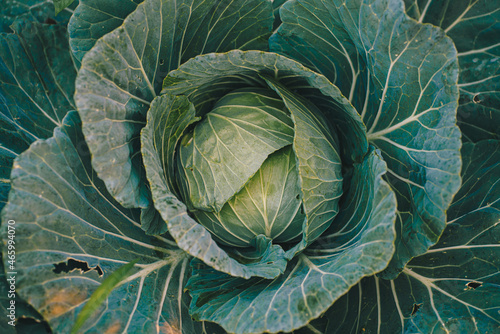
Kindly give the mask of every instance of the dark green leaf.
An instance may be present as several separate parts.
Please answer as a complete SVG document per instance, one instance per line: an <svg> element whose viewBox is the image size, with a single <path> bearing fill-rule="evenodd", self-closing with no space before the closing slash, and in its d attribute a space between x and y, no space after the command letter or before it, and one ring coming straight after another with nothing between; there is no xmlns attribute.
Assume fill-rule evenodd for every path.
<svg viewBox="0 0 500 334"><path fill-rule="evenodd" d="M190 257L182 251L166 236L149 237L140 229L137 210L123 209L107 192L103 183L97 177L90 164L90 156L80 129L80 122L76 113L71 111L66 117L62 127L56 128L51 139L37 141L16 159L11 178L12 186L8 203L2 212L2 236L5 243L8 239L8 219L16 219L16 250L17 292L39 311L56 333L69 331L83 305L106 277L124 264L139 258L131 271L131 276L119 284L111 293L105 302L83 327L81 331L145 333L170 330L191 333L201 333L201 324L192 322L186 306L190 297L183 293L184 282L190 276L187 267Z"/></svg>
<svg viewBox="0 0 500 334"><path fill-rule="evenodd" d="M355 165L352 180L356 186L349 189L346 212L340 212L335 221L341 226L346 226L351 231L341 230L330 239L325 239L312 249L300 254L290 262L285 274L273 280L254 279L248 280L227 276L198 262L193 262L193 275L188 282L187 288L192 295L191 312L195 319L215 321L230 332L251 333L289 331L303 326L321 314L336 300L344 294L364 276L371 275L384 269L391 257L394 250L393 242L395 235L394 227L396 203L394 194L382 177L386 170L385 164L376 152L371 152L362 164ZM352 233L348 239L340 238L345 233Z"/></svg>
<svg viewBox="0 0 500 334"><path fill-rule="evenodd" d="M370 87L366 87L367 79L366 67L354 43L342 21L338 10L332 1L308 0L289 2L282 6L280 17L283 22L282 26L270 37L270 50L288 56L313 70L326 76L333 84L337 85L342 92L361 114L362 109L368 107L366 98L370 92Z"/></svg>
<svg viewBox="0 0 500 334"><path fill-rule="evenodd" d="M281 9L283 24L271 39L271 48L301 61L324 74L339 86L343 92L357 108L367 126L369 141L381 150L388 167L387 179L398 195L398 235L396 253L385 275L393 278L412 257L420 254L436 243L445 225L445 212L460 184L460 132L455 123L458 94L457 83L457 56L452 41L438 28L416 22L406 17L402 0L355 0L347 2L339 0L303 0L287 2Z"/></svg>
<svg viewBox="0 0 500 334"><path fill-rule="evenodd" d="M280 14L279 12L281 7L287 0L274 0L272 1L273 5L273 9L275 18L273 26L273 30L277 29L278 27L281 23Z"/></svg>
<svg viewBox="0 0 500 334"><path fill-rule="evenodd" d="M140 218L141 224L141 228L149 235L160 235L165 233L169 230L167 226L161 217L160 213L156 210L153 203L149 203L151 204L146 208L141 210L141 214Z"/></svg>
<svg viewBox="0 0 500 334"><path fill-rule="evenodd" d="M80 0L78 7L76 8L68 26L68 31L70 39L70 45L75 57L81 61L86 53L94 46L98 39L122 25L126 17L136 9L138 5L144 0Z"/></svg>
<svg viewBox="0 0 500 334"><path fill-rule="evenodd" d="M51 136L54 128L61 125L62 120L67 111L75 109L73 99L76 70L70 53L65 28L58 25L45 25L23 19L15 22L13 26L14 34L0 33L0 102L0 210L5 203L10 186L9 176L14 158L29 147L32 142L40 138L47 138Z"/></svg>
<svg viewBox="0 0 500 334"><path fill-rule="evenodd" d="M405 0L407 11L410 15L421 22L431 23L443 28L449 37L453 39L457 48L460 70L459 80L460 96L460 104L458 112L458 124L462 130L464 139L469 141L476 142L483 139L499 139L500 115L500 44L499 40L500 30L500 12L498 4L494 1L484 0L437 1L433 0Z"/></svg>
<svg viewBox="0 0 500 334"><path fill-rule="evenodd" d="M59 125L67 111L74 109L72 97L76 72L69 51L65 29L58 25L45 25L30 21L42 20L53 15L53 8L51 3L30 6L27 1L21 2L14 1L1 7L0 11L12 16L0 21L11 24L15 16L24 16L12 25L13 34L0 33L0 67L3 69L0 74L0 209L4 207L10 187L10 175L14 159L28 147L35 139L51 137L53 128ZM3 265L1 265L0 283L1 295L1 313L4 320L0 326L2 333L30 331L40 333L47 333L48 327L37 313L17 294L15 299L16 327L9 325L7 316L11 298L7 298L9 287L5 279Z"/></svg>
<svg viewBox="0 0 500 334"><path fill-rule="evenodd" d="M448 221L447 226L439 242L426 253L413 259L396 280L388 281L376 277L367 278L333 306L318 323L323 323L328 319L342 319L342 321L330 320L326 333L359 333L362 328L365 333L478 333L497 333L500 329L500 187L498 180L500 172L500 141L490 140L474 144L466 143L462 149L464 163L462 172L463 184L448 212Z"/></svg>
<svg viewBox="0 0 500 334"><path fill-rule="evenodd" d="M0 7L0 32L13 32L10 27L15 20L21 19L25 19L29 21L49 24L53 24L57 23L66 26L72 14L74 8L78 2L77 0L73 5L56 15L54 5L52 0L7 0L9 1L4 1Z"/></svg>

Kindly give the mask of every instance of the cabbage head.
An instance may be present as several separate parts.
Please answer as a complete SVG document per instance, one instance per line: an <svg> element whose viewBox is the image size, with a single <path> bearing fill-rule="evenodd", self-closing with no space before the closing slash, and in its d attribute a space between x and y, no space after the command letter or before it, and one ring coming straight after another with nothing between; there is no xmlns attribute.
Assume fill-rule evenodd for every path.
<svg viewBox="0 0 500 334"><path fill-rule="evenodd" d="M0 89L0 131L3 261L0 290L16 295L16 311L9 309L11 297L0 297L1 311L18 326L6 326L6 333L27 331L34 322L39 333L137 333L455 333L494 333L500 329L499 135L499 10L488 0L461 0L449 6L433 0L103 0L55 1L13 0L1 8Z"/></svg>

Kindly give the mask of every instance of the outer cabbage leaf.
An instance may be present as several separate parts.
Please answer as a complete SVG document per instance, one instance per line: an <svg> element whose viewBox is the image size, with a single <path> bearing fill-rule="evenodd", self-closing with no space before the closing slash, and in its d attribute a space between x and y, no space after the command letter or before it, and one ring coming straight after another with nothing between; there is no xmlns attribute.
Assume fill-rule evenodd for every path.
<svg viewBox="0 0 500 334"><path fill-rule="evenodd" d="M67 41L67 35L64 28L58 25L45 25L35 22L30 22L28 16L18 20L12 26L13 34L0 33L0 69L0 135L0 210L4 207L10 187L10 175L14 159L25 150L37 139L50 137L54 128L62 123L63 118L67 111L74 109L73 95L76 70L73 64ZM10 301L7 297L8 287L2 264L0 279L1 289L6 289L1 298L0 307L5 326L5 333L16 329L20 332L36 330L46 332L45 324L39 323L41 318L17 295L16 300L16 316L18 320L15 328L7 324L6 314ZM18 5L16 13L21 14L27 7ZM21 319L37 319L34 324ZM32 8L35 13L43 14ZM15 7L13 2L11 10Z"/></svg>
<svg viewBox="0 0 500 334"><path fill-rule="evenodd" d="M9 307L12 308L10 304L10 300L8 296L10 288L10 284L6 280L7 278L5 274L3 262L0 265L0 291L1 295L0 300L0 315L4 320L0 325L0 329L2 333L9 334L16 334L17 332L15 327L8 323L12 320L8 316L10 313ZM19 311L15 310L16 314ZM16 297L16 302L18 301Z"/></svg>
<svg viewBox="0 0 500 334"><path fill-rule="evenodd" d="M79 4L71 18L68 26L68 30L70 39L70 45L75 57L81 61L86 53L94 46L98 39L123 24L124 19L138 7L136 6L144 0L80 0Z"/></svg>
<svg viewBox="0 0 500 334"><path fill-rule="evenodd" d="M340 226L345 226L348 230L343 233L350 238L324 239L321 244L313 245L290 261L286 273L273 280L256 279L245 280L228 276L196 261L192 262L193 274L186 286L193 298L190 309L194 319L215 321L230 332L247 333L290 331L303 326L321 314L336 300L345 293L364 276L371 275L384 269L392 256L395 233L394 227L396 204L395 195L381 176L386 171L384 163L376 151L372 151L361 164L355 165L352 175L352 186L347 190L346 202L333 224Z"/></svg>
<svg viewBox="0 0 500 334"><path fill-rule="evenodd" d="M73 98L76 70L70 54L65 29L58 25L44 25L23 19L17 21L13 24L14 34L0 33L0 66L2 70L0 74L0 131L2 135L0 141L0 210L4 205L10 186L9 176L13 161L16 156L28 148L31 143L37 139L50 137L54 128L59 125L67 111L75 109Z"/></svg>
<svg viewBox="0 0 500 334"><path fill-rule="evenodd" d="M281 13L283 24L270 38L270 50L286 55L317 72L324 75L341 90L358 111L368 107L366 100L367 96L370 92L370 86L366 87L368 79L364 64L344 24L338 11L333 5L332 1L308 0L310 1L289 1L286 5L282 6Z"/></svg>
<svg viewBox="0 0 500 334"><path fill-rule="evenodd" d="M101 38L83 59L77 80L76 102L83 121L83 130L92 153L92 163L99 176L103 179L112 195L124 206L147 208L151 203L150 197L139 151L139 133L144 125L146 111L161 87L163 76L181 63L194 56L205 52L226 51L235 48L265 48L265 38L269 35L273 20L271 4L266 1L255 0L217 1L188 0L184 1L162 0L147 0L139 5L135 11L126 18L122 26Z"/></svg>
<svg viewBox="0 0 500 334"><path fill-rule="evenodd" d="M500 123L500 44L498 36L500 32L500 12L498 4L493 1L483 0L438 1L426 0L405 0L408 14L421 22L431 23L443 28L449 37L453 39L458 51L458 55L460 70L459 80L460 98L460 104L458 112L458 123L465 139L474 142L484 139L500 138L498 130Z"/></svg>
<svg viewBox="0 0 500 334"><path fill-rule="evenodd" d="M305 64L321 72L340 87L360 112L367 127L369 141L381 150L388 167L387 177L398 197L398 233L396 253L385 274L387 278L395 277L412 257L423 253L438 240L445 226L445 212L460 184L460 132L456 124L456 112L458 95L456 51L451 40L438 28L418 23L406 17L402 0L367 1L313 0L288 1L281 9L282 25L271 39L271 49L300 60Z"/></svg>
<svg viewBox="0 0 500 334"><path fill-rule="evenodd" d="M324 328L327 321L326 333L357 333L361 331L369 333L496 333L500 328L500 185L498 178L500 171L500 143L495 140L486 140L475 144L465 143L462 151L464 163L462 172L463 184L448 212L447 226L439 242L426 253L413 259L397 279L390 281L380 280L376 276L365 279L340 300L320 319L314 321L311 325L314 329Z"/></svg>
<svg viewBox="0 0 500 334"><path fill-rule="evenodd" d="M242 264L233 258L213 240L209 232L189 216L185 204L179 200L175 193L175 177L173 168L176 146L185 128L198 119L195 115L194 106L183 96L178 97L169 95L163 95L155 99L149 112L147 125L142 132L142 151L155 206L162 216L170 233L176 241L178 246L190 254L202 260L215 269L235 276L247 278L254 276L273 278L284 272L286 264L285 255L280 246L272 245L270 241L261 239L257 247L261 249L257 261L247 264Z"/></svg>
<svg viewBox="0 0 500 334"><path fill-rule="evenodd" d="M12 173L12 189L9 195L9 201L2 213L2 236L5 243L8 239L8 219L16 219L16 283L18 293L37 309L50 324L54 332L66 332L75 321L78 312L103 279L122 265L138 258L130 277L120 283L85 326L84 331L112 332L121 331L152 333L176 332L202 333L202 324L191 321L186 305L189 301L189 296L183 292L184 282L189 275L188 264L189 256L177 248L174 242L165 237L151 237L144 234L138 222L138 211L125 209L115 202L91 168L89 152L80 129L80 122L76 112L71 112L66 117L62 127L56 128L51 139L37 141L26 151L17 158ZM3 262L8 265L6 257Z"/></svg>
<svg viewBox="0 0 500 334"><path fill-rule="evenodd" d="M68 22L72 14L73 10L72 10L78 2L56 15L53 0L10 0L3 2L0 8L0 32L12 32L10 27L14 21L22 18L30 21L42 23L50 23L48 24L58 23L65 26Z"/></svg>
<svg viewBox="0 0 500 334"><path fill-rule="evenodd" d="M41 334L51 333L50 329L47 323L43 321L41 315L37 312L28 304L16 294L15 299L9 298L9 294L12 293L11 285L6 281L10 276L12 274L6 275L5 272L3 262L0 262L0 316L4 319L0 324L0 330L2 334L30 333ZM11 311L15 312L15 317L14 326L10 324L11 320ZM15 301L14 307L11 306L11 300Z"/></svg>

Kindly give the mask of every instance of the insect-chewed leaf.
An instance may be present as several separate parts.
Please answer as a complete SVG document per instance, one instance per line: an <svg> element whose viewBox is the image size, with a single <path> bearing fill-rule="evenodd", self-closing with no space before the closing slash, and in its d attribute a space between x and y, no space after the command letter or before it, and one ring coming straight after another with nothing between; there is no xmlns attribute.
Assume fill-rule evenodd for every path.
<svg viewBox="0 0 500 334"><path fill-rule="evenodd" d="M140 257L131 270L131 275L119 284L107 297L106 301L81 329L104 332L108 328L128 332L148 332L156 329L158 318L165 322L178 321L180 330L188 332L199 332L202 325L191 320L186 306L190 297L183 293L183 286L190 273L187 268L190 257L184 252L167 236L147 236L141 228L138 219L139 211L122 208L110 195L91 167L90 158L80 127L81 123L76 112L70 112L63 121L63 125L55 129L54 136L46 140L38 140L17 158L11 175L12 185L8 203L2 212L1 234L4 241L9 240L9 220L15 220L16 262L16 290L20 297L25 299L37 309L55 332L68 331L68 323L74 323L78 312L106 277L124 264ZM83 270L79 267L63 269L57 267L61 262L69 264L71 260L97 270Z"/></svg>

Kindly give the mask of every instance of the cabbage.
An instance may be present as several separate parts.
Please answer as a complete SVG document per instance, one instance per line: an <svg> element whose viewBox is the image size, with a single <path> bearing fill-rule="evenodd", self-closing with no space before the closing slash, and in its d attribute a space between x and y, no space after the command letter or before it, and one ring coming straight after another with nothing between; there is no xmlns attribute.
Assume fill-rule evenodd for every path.
<svg viewBox="0 0 500 334"><path fill-rule="evenodd" d="M447 2L400 0L288 0L103 0L57 1L13 0L0 7L0 86L1 228L3 260L0 281L4 333L59 332L112 333L431 333L494 333L500 324L499 184L498 53L499 10L487 0Z"/></svg>

